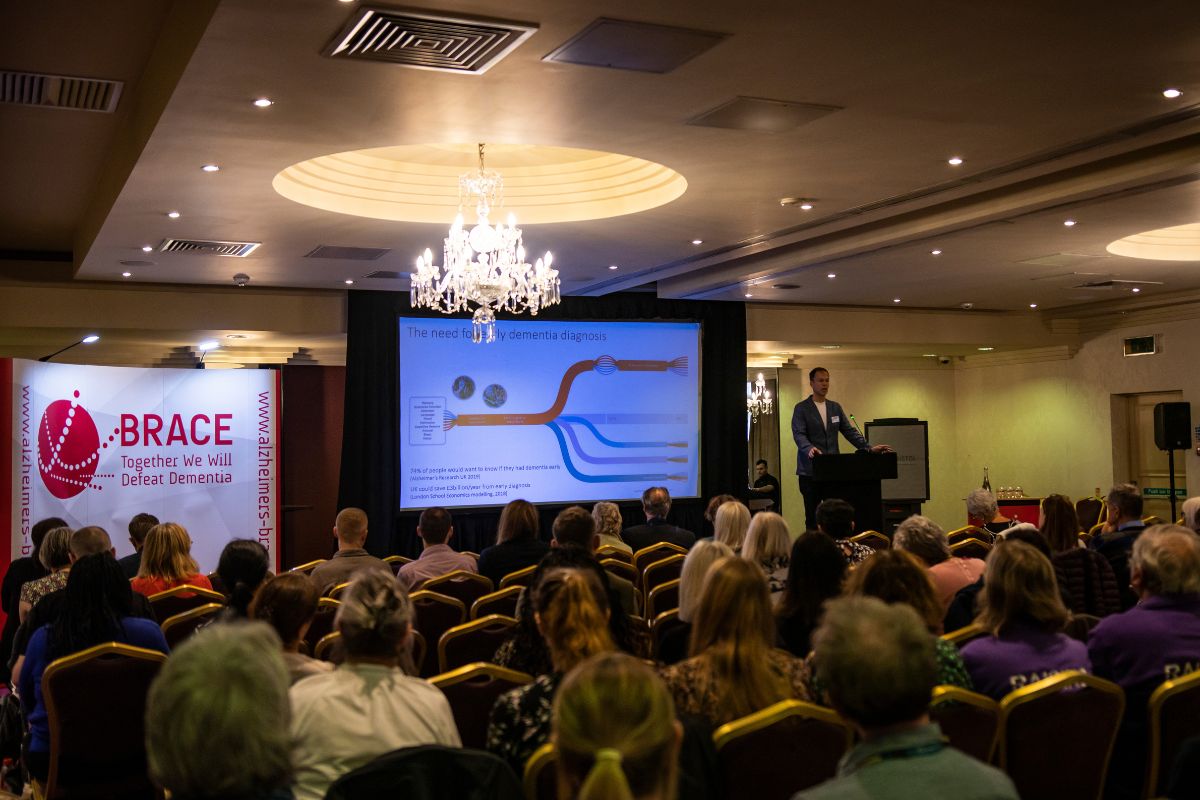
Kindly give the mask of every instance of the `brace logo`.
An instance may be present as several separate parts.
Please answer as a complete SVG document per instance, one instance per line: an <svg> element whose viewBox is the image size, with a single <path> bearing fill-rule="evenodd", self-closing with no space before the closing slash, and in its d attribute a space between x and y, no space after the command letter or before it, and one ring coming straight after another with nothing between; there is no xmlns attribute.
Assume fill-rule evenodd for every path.
<svg viewBox="0 0 1200 800"><path fill-rule="evenodd" d="M80 394L76 389L71 400L57 400L48 405L41 418L38 431L38 466L44 485L54 497L64 500L76 496L88 488L95 476L101 447L99 434L91 415L77 402Z"/></svg>

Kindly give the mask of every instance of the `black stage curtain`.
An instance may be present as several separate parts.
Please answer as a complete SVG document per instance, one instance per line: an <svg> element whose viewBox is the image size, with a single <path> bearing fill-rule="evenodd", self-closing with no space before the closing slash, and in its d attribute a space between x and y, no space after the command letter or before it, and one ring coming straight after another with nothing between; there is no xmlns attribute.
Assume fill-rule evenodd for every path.
<svg viewBox="0 0 1200 800"><path fill-rule="evenodd" d="M442 316L424 309L412 310L407 293L355 291L348 294L348 324L345 417L339 489L339 507L362 507L370 517L367 549L376 555L395 554L415 556L421 548L415 533L418 512L398 512L398 318L402 316ZM741 303L662 300L648 294L633 293L597 297L565 297L560 304L540 312L536 319L602 321L657 320L702 322L702 371L701 489L704 499L720 493L745 495L745 307ZM454 511L455 547L476 552L493 543L500 507ZM676 501L670 515L671 521L700 535L712 534L703 517L706 499ZM541 505L542 538L549 539L550 524L563 505ZM627 525L644 521L639 503L621 504Z"/></svg>

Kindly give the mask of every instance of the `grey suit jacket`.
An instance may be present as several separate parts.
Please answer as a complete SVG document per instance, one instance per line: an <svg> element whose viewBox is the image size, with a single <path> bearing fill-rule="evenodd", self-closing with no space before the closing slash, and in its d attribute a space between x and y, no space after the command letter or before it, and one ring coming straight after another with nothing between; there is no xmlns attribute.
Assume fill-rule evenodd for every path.
<svg viewBox="0 0 1200 800"><path fill-rule="evenodd" d="M835 454L839 452L838 431L858 450L870 448L868 442L851 423L841 406L835 401L825 399L827 423L824 427L812 395L795 406L791 422L793 436L798 448L796 475L812 476L812 467L808 452L814 446L820 449L822 453Z"/></svg>

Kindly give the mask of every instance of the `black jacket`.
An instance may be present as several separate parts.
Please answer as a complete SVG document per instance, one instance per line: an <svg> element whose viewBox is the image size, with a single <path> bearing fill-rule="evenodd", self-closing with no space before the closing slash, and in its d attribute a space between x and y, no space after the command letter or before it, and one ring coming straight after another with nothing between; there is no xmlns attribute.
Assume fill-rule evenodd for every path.
<svg viewBox="0 0 1200 800"><path fill-rule="evenodd" d="M661 542L668 542L689 550L694 545L696 538L692 532L675 526L660 518L652 518L645 523L625 529L622 533L623 540L630 545L635 554L639 550Z"/></svg>

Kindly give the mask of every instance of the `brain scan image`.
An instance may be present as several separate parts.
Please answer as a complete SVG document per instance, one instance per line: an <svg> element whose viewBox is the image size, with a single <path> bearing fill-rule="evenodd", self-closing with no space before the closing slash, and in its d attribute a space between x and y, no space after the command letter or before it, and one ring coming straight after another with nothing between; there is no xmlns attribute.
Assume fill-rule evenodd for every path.
<svg viewBox="0 0 1200 800"><path fill-rule="evenodd" d="M461 375L454 379L452 386L452 391L455 396L462 400L466 400L473 396L475 389L475 382L469 376Z"/></svg>
<svg viewBox="0 0 1200 800"><path fill-rule="evenodd" d="M498 384L491 384L484 389L483 394L484 401L489 407L496 408L503 406L507 399L507 392L504 387Z"/></svg>

